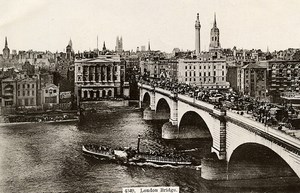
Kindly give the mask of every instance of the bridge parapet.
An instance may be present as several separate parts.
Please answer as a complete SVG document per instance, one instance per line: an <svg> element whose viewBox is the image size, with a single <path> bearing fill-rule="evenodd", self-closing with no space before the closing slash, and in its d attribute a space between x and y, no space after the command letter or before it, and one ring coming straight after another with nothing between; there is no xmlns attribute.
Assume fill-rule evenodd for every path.
<svg viewBox="0 0 300 193"><path fill-rule="evenodd" d="M138 86L142 88L144 88L148 90L153 91L154 89L155 88L147 84L138 83Z"/></svg>
<svg viewBox="0 0 300 193"><path fill-rule="evenodd" d="M274 142L279 144L284 147L300 155L300 140L283 132L271 127L265 125L261 123L251 119L235 113L228 111L226 113L226 119L229 121L234 121L235 123L236 124L241 126L246 129L250 130L255 133Z"/></svg>
<svg viewBox="0 0 300 193"><path fill-rule="evenodd" d="M213 110L213 114L214 114L218 116L225 116L226 115L226 111L225 110L215 109Z"/></svg>
<svg viewBox="0 0 300 193"><path fill-rule="evenodd" d="M158 87L157 88L156 86L155 91L165 95L171 95L171 91L166 90Z"/></svg>

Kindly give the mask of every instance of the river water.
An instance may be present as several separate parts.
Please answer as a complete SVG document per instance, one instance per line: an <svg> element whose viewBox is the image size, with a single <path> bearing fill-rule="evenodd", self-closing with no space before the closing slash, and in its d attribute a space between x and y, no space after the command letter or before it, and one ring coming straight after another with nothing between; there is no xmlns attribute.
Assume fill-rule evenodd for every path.
<svg viewBox="0 0 300 193"><path fill-rule="evenodd" d="M87 123L80 126L74 123L32 123L22 124L0 125L0 192L6 193L13 192L122 192L122 187L151 186L180 186L180 192L274 192L297 191L294 187L288 188L275 187L261 188L256 186L244 187L235 187L236 182L229 182L222 186L218 183L213 183L205 180L200 177L200 171L193 168L160 167L148 166L125 166L112 163L104 163L88 157L84 156L81 151L81 145L90 143L106 145L111 147L126 146L136 147L137 137L140 133L142 137L141 144L141 151L156 150L166 148L192 149L198 147L199 150L198 155L204 154L203 149L210 143L192 140L185 141L184 145L178 145L183 143L177 141L167 142L161 139L161 123L157 122L147 122L142 119L142 114L139 110L127 109L123 109L115 111L102 113Z"/></svg>

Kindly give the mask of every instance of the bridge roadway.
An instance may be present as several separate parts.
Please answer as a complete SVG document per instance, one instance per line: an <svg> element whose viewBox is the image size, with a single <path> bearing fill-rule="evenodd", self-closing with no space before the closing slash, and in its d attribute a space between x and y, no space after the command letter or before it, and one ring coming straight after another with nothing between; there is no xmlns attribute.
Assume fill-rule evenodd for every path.
<svg viewBox="0 0 300 193"><path fill-rule="evenodd" d="M297 138L277 129L263 124L254 120L228 110L226 111L214 108L214 105L207 103L185 95L172 93L171 91L156 87L155 88L149 85L139 83L140 93L140 107L147 98L149 98L149 107L144 111L144 119L159 119L159 117L169 118L169 122L167 126L162 128L162 137L166 139L181 138L192 138L196 137L194 132L192 130L191 135L187 134L181 135L180 127L186 117L185 115L190 112L193 112L199 115L202 119L207 127L212 138L212 146L211 151L217 154L219 161L210 161L210 159L202 159L202 169L201 176L207 179L229 179L226 175L226 171L219 171L219 167L212 167L212 162L215 165L223 165L226 163L228 170L228 164L233 154L240 148L248 144L258 144L266 147L281 157L295 173L300 179L300 140ZM169 113L165 114L161 114L160 108L163 100L168 104L169 109Z"/></svg>

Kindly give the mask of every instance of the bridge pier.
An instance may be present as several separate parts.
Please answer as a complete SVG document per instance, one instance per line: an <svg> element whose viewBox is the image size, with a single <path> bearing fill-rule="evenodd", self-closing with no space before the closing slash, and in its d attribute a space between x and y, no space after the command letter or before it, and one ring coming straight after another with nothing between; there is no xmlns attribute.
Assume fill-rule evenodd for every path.
<svg viewBox="0 0 300 193"><path fill-rule="evenodd" d="M172 122L169 122L165 123L162 127L162 138L165 139L177 139L179 136L179 130L177 126L178 125L173 125Z"/></svg>
<svg viewBox="0 0 300 193"><path fill-rule="evenodd" d="M212 153L214 156L203 158L201 161L201 177L207 180L227 180L228 178L228 165L226 160L219 160L216 155Z"/></svg>

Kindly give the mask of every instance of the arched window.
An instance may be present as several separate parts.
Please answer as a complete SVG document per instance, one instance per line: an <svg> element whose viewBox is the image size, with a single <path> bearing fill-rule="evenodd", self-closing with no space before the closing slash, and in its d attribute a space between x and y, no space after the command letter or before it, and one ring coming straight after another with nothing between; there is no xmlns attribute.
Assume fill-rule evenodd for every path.
<svg viewBox="0 0 300 193"><path fill-rule="evenodd" d="M112 91L110 89L108 92L108 96L111 97L112 95Z"/></svg>

